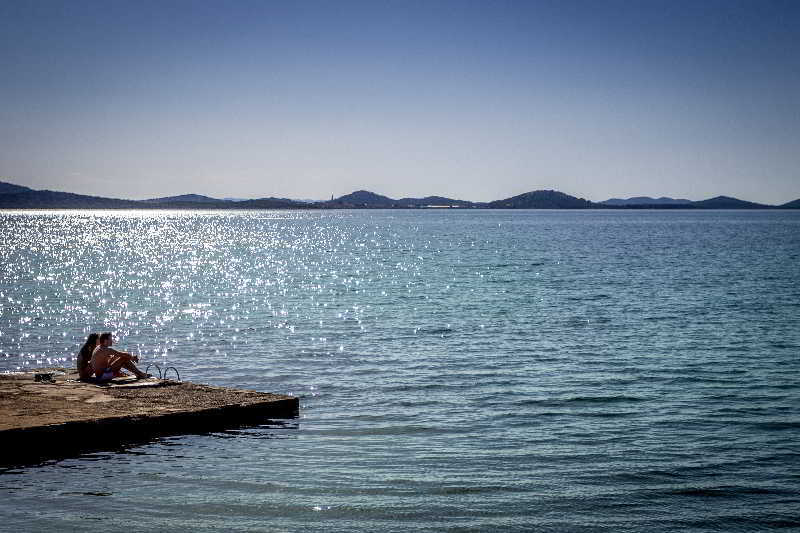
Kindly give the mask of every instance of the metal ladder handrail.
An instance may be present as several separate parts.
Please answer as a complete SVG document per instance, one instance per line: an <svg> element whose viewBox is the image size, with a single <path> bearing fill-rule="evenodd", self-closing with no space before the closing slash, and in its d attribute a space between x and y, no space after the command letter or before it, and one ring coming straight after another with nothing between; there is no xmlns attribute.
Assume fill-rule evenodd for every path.
<svg viewBox="0 0 800 533"><path fill-rule="evenodd" d="M155 363L149 363L145 370L145 373L148 374L151 366L155 366L155 367L158 371L159 379L162 379L162 371L159 365Z"/></svg>
<svg viewBox="0 0 800 533"><path fill-rule="evenodd" d="M179 373L176 367L172 366L165 368L163 376L163 379L166 379L167 372L171 369L172 370L176 373L177 379L180 383L182 381Z"/></svg>

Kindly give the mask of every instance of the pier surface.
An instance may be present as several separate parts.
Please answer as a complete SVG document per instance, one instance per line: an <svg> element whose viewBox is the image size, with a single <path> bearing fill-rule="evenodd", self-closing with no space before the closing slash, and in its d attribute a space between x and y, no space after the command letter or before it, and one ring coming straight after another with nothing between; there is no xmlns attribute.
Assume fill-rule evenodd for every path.
<svg viewBox="0 0 800 533"><path fill-rule="evenodd" d="M65 375L63 369L40 369L35 372L52 372L55 383L35 382L33 372L0 375L0 440L5 451L0 463L9 464L57 455L93 450L160 435L214 431L231 427L261 423L271 418L292 418L298 415L299 403L297 397L151 378L137 381L132 378L115 379L108 386L76 381L75 374Z"/></svg>

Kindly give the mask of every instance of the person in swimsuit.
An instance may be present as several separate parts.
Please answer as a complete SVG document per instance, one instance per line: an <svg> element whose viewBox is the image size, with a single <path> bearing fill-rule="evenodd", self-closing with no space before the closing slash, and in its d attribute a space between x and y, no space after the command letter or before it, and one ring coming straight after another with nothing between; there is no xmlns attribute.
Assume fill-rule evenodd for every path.
<svg viewBox="0 0 800 533"><path fill-rule="evenodd" d="M94 371L90 364L90 360L92 356L93 352L97 345L99 336L97 333L91 333L88 337L85 343L80 350L77 359L77 368L80 381L90 379Z"/></svg>
<svg viewBox="0 0 800 533"><path fill-rule="evenodd" d="M90 365L97 380L102 382L110 380L117 375L122 367L134 373L138 379L143 379L151 376L139 370L133 362L138 362L138 357L125 352L122 352L112 349L113 339L111 333L102 333L98 340L99 344L94 350L91 357Z"/></svg>

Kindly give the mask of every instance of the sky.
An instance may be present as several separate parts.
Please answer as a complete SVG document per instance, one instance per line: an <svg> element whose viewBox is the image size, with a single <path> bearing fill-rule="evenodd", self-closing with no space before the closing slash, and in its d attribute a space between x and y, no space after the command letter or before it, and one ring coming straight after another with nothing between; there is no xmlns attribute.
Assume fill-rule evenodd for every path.
<svg viewBox="0 0 800 533"><path fill-rule="evenodd" d="M116 1L0 0L0 180L36 188L136 199L195 193L216 197L325 199L364 189L396 198L435 195L486 202L538 189L554 189L591 200L646 195L700 200L722 194L775 205L800 198L800 2L720 0L538 1L403 0L391 1Z"/></svg>

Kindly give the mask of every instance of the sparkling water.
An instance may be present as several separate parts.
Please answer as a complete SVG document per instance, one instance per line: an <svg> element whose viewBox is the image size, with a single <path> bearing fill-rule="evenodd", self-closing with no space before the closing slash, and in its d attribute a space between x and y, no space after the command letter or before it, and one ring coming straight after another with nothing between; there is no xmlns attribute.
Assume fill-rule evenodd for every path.
<svg viewBox="0 0 800 533"><path fill-rule="evenodd" d="M78 531L194 530L265 531L749 531L800 527L800 212L784 211L390 211L186 212L118 211L0 212L0 371L71 365L88 332L114 331L119 348L139 355L143 365L176 366L189 381L297 395L301 398L301 418L219 433L171 437L0 472L0 529Z"/></svg>

